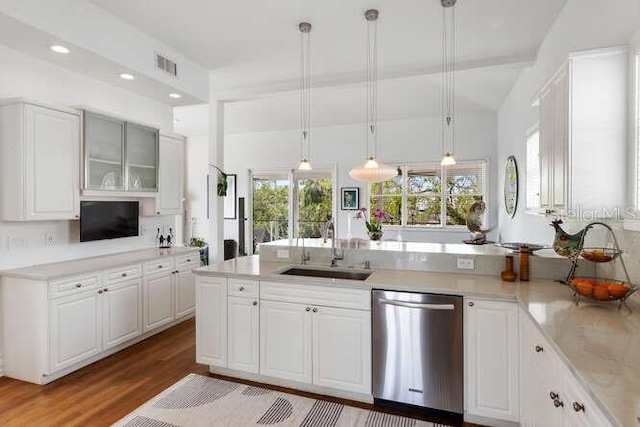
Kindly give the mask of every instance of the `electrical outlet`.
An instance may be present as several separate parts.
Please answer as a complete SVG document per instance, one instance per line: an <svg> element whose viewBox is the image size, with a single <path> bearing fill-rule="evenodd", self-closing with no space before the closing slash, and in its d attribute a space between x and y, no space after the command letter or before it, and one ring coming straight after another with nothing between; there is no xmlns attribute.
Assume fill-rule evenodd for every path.
<svg viewBox="0 0 640 427"><path fill-rule="evenodd" d="M277 258L289 258L290 254L288 249L278 249L277 252Z"/></svg>
<svg viewBox="0 0 640 427"><path fill-rule="evenodd" d="M44 234L45 240L45 246L53 246L54 244L54 233L48 232Z"/></svg>
<svg viewBox="0 0 640 427"><path fill-rule="evenodd" d="M457 268L460 269L467 269L471 270L475 269L475 262L473 258L457 258Z"/></svg>

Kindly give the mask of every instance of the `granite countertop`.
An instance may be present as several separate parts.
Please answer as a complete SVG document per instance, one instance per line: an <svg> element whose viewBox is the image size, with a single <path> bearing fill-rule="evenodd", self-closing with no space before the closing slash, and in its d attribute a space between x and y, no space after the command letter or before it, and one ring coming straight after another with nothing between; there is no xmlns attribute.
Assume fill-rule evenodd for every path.
<svg viewBox="0 0 640 427"><path fill-rule="evenodd" d="M193 270L197 275L232 276L256 280L269 280L305 284L314 284L361 289L382 288L392 290L441 293L518 302L522 305L585 387L622 426L640 426L637 416L640 412L640 301L636 294L627 301L633 313L625 309L617 311L614 303L581 303L579 307L573 303L570 289L548 279L536 279L526 283L521 282L507 283L494 276L384 269L375 269L366 281L341 280L282 275L278 273L292 264L265 261L261 262L257 256L234 259Z"/></svg>
<svg viewBox="0 0 640 427"><path fill-rule="evenodd" d="M183 247L178 246L168 249L152 248L94 257L64 261L55 263L37 265L15 269L0 271L0 275L4 276L43 281L47 281L69 276L113 268L116 267L140 262L164 256L169 256L184 253L198 251L198 247Z"/></svg>

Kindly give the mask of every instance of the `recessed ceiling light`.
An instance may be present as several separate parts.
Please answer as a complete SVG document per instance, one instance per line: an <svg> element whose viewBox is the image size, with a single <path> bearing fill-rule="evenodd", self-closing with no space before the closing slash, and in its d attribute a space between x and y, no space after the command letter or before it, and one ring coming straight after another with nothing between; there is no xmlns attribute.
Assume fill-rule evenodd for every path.
<svg viewBox="0 0 640 427"><path fill-rule="evenodd" d="M123 73L118 76L121 78L127 80L134 80L135 78L135 76L131 74L127 73Z"/></svg>
<svg viewBox="0 0 640 427"><path fill-rule="evenodd" d="M169 96L171 98L177 99L181 98L181 95L177 93L170 93Z"/></svg>
<svg viewBox="0 0 640 427"><path fill-rule="evenodd" d="M60 45L53 45L49 48L56 53L67 54L71 51L69 49L64 46Z"/></svg>

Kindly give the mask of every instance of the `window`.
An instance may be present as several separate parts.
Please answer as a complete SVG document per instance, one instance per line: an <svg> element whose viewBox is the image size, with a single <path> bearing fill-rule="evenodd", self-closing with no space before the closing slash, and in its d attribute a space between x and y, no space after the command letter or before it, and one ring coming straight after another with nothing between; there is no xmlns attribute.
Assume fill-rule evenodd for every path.
<svg viewBox="0 0 640 427"><path fill-rule="evenodd" d="M254 243L258 243L296 237L320 237L323 224L333 216L333 184L332 173L328 171L299 172L295 171L282 171L266 173L254 172L252 179L252 210Z"/></svg>
<svg viewBox="0 0 640 427"><path fill-rule="evenodd" d="M258 243L275 240L288 237L289 227L289 179L286 173L278 174L262 174L253 176L252 185L253 226L254 242Z"/></svg>
<svg viewBox="0 0 640 427"><path fill-rule="evenodd" d="M636 210L640 212L640 52L636 53L635 66L635 107L635 140L637 157L636 160Z"/></svg>
<svg viewBox="0 0 640 427"><path fill-rule="evenodd" d="M399 168L401 173L393 179L385 182L372 184L370 188L370 210L374 211L380 209L392 215L391 219L384 223L388 225L399 225L411 227L446 226L460 226L466 224L466 212L474 201L486 200L486 161L481 161L460 162L453 166L442 167L438 164L406 165Z"/></svg>
<svg viewBox="0 0 640 427"><path fill-rule="evenodd" d="M526 141L526 209L537 209L541 207L540 202L540 170L539 147L539 130L535 129L528 137Z"/></svg>

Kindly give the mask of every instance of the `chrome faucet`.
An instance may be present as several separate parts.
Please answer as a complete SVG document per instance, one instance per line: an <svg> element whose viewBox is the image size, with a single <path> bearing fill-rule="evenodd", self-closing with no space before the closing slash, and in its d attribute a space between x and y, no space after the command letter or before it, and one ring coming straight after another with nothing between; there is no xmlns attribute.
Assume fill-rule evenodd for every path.
<svg viewBox="0 0 640 427"><path fill-rule="evenodd" d="M323 243L326 243L329 232L330 230L332 234L331 246L330 259L331 260L330 267L337 267L337 260L343 260L343 255L338 253L336 246L336 242L337 240L335 230L335 226L334 219L332 218L326 222L323 228Z"/></svg>
<svg viewBox="0 0 640 427"><path fill-rule="evenodd" d="M302 251L300 256L301 262L302 265L306 265L307 261L310 261L310 253L306 252L304 242L304 237L302 237Z"/></svg>

